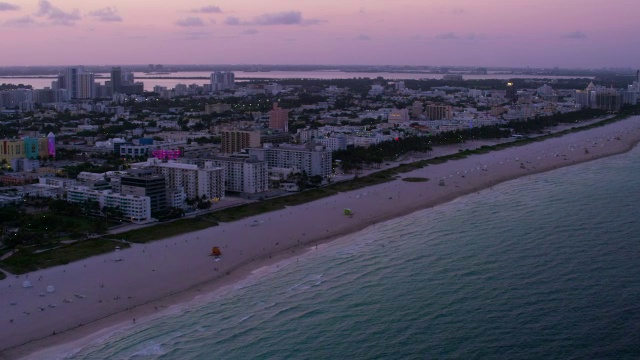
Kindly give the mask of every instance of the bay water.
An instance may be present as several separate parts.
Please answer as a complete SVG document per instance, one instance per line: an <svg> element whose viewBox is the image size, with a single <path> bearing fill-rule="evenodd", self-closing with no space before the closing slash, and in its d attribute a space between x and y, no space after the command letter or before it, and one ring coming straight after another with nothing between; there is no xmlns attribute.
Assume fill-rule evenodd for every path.
<svg viewBox="0 0 640 360"><path fill-rule="evenodd" d="M276 82L280 79L316 79L329 80L334 79L373 78L382 77L388 80L442 79L444 74L434 74L403 72L359 72L325 71L318 70L316 71L282 71L254 72L234 71L238 83L254 79L272 79ZM153 91L154 86L161 86L173 88L178 84L196 84L200 86L210 83L209 79L212 71L185 71L160 74L146 74L142 72L134 72L135 80L143 82L145 91ZM465 80L479 80L498 79L507 81L514 78L537 79L565 79L586 78L590 76L521 75L498 73L484 75L463 74ZM35 89L41 89L51 86L52 81L57 79L57 76L45 75L40 77L0 77L0 84L5 83L31 85ZM96 82L103 83L109 79L110 73L97 73Z"/></svg>

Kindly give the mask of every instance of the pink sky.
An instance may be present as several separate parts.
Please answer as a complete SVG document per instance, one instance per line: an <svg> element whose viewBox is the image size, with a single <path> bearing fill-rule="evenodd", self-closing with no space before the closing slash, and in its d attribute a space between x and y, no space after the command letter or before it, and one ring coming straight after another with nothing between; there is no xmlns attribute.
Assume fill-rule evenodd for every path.
<svg viewBox="0 0 640 360"><path fill-rule="evenodd" d="M143 64L152 63L175 64L355 64L567 67L640 67L640 37L637 30L640 17L640 6L637 0L278 0L148 0L0 0L0 65Z"/></svg>

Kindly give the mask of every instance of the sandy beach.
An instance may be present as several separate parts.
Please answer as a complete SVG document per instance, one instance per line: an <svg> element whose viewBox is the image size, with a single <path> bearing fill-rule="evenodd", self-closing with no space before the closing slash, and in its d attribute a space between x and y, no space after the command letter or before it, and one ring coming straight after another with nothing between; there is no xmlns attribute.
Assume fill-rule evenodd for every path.
<svg viewBox="0 0 640 360"><path fill-rule="evenodd" d="M426 167L401 176L430 178L429 182L407 182L399 179L386 183L336 195L308 203L147 244L135 244L129 249L90 258L74 263L7 278L0 283L0 359L31 358L44 358L39 351L63 344L69 347L82 346L86 337L106 328L123 324L130 326L172 305L191 300L199 295L233 283L247 276L252 270L289 257L298 256L318 244L367 227L373 224L447 202L458 197L485 189L505 181L629 151L640 142L640 115L609 125L525 145ZM209 255L213 246L221 247L222 255L221 261L214 261ZM355 214L351 217L343 215L343 208L350 208ZM33 287L23 288L24 281L29 281Z"/></svg>

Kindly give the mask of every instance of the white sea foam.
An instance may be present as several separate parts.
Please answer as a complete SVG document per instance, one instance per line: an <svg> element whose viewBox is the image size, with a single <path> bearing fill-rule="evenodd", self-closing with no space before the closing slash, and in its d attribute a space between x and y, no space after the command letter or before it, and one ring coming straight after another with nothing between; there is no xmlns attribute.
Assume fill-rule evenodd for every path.
<svg viewBox="0 0 640 360"><path fill-rule="evenodd" d="M131 355L134 356L143 356L158 355L162 355L166 353L164 349L161 344L156 343L141 350Z"/></svg>

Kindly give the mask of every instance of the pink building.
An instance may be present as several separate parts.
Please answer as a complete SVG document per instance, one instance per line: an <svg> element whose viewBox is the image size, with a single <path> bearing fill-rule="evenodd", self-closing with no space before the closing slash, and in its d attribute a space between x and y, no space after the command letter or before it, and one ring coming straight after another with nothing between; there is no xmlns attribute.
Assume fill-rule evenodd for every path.
<svg viewBox="0 0 640 360"><path fill-rule="evenodd" d="M288 133L288 110L286 109L279 108L277 102L274 102L273 108L269 113L269 129L275 129L282 130Z"/></svg>
<svg viewBox="0 0 640 360"><path fill-rule="evenodd" d="M153 157L164 160L174 160L180 157L181 155L181 150L173 150L157 149L159 150L154 150L152 153Z"/></svg>

